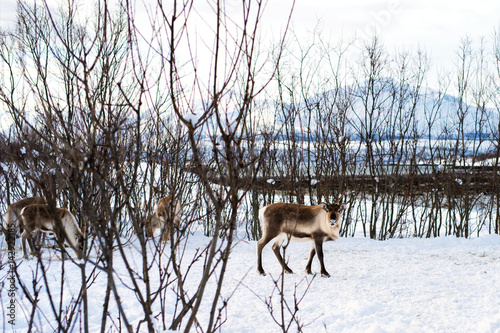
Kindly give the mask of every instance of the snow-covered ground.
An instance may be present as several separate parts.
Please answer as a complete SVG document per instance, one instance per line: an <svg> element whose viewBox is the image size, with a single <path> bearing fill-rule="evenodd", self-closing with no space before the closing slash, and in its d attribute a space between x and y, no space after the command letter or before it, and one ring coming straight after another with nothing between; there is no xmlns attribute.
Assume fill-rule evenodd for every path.
<svg viewBox="0 0 500 333"><path fill-rule="evenodd" d="M326 265L332 277L326 278L316 277L299 307L299 315L303 324L312 323L304 329L313 332L437 332L441 331L460 332L500 332L500 236L485 236L470 240L447 237L435 239L396 239L384 242L360 238L349 238L325 245ZM234 332L277 331L265 306L253 293L268 298L274 286L271 276L277 277L281 270L271 250L266 247L264 265L270 274L265 277L256 276L253 266L244 282L252 291L243 288L236 292L234 302L228 311L228 320L223 330ZM303 270L307 258L309 245L292 243L287 252L290 258L290 266L297 274L285 276L285 292L287 299L291 301L295 286L305 277ZM231 267L228 278L238 280L238 272L244 271L253 254L254 242L240 244L232 255L235 265ZM240 309L253 309L246 312ZM316 260L316 272L319 267Z"/></svg>
<svg viewBox="0 0 500 333"><path fill-rule="evenodd" d="M360 238L345 238L325 244L325 264L332 278L305 276L304 269L311 243L291 243L286 252L293 275L285 275L284 296L290 306L294 306L294 295L301 300L297 316L305 332L500 332L500 235L486 235L472 239L448 237L430 239L395 239L383 242ZM280 319L280 298L275 282L280 276L281 269L268 244L263 251L263 262L267 276L257 275L255 267L255 241L240 240L233 250L223 289L223 297L230 297L221 332L278 332L279 328L272 318L267 303L272 303L275 318ZM118 259L115 264L123 283L119 287L124 309L135 326L143 317L132 290L127 289L126 269ZM97 309L95 316L90 315L91 331L98 331L106 285L105 275L101 273L89 288L90 308ZM45 288L41 288L40 308L39 319L35 320L41 332L52 331L57 327L47 300ZM18 306L16 327L6 326L8 332L13 328L19 333L27 329L26 320L32 305L18 290ZM68 260L65 267L67 300L79 289L79 269ZM54 256L49 260L51 250L45 249L46 262L50 264L51 290L59 289L61 276L60 263ZM191 257L198 248L207 244L210 239L196 233L189 238L185 257ZM37 263L33 260L20 262L19 272L26 282L30 282ZM193 267L192 278L188 282L187 289L192 293L201 274L202 263ZM198 318L202 324L208 318L210 306L203 304ZM172 292L172 307L168 303L163 310L167 319L172 317L174 296ZM139 254L132 243L129 247L130 258L139 259ZM2 308L9 300L6 292L1 292ZM154 315L161 313L160 304L156 302ZM320 271L316 258L313 265L313 272ZM284 320L289 321L291 317L287 311ZM78 278L70 279L73 271ZM152 268L152 280L157 279ZM296 331L296 326L292 325L291 332ZM112 305L112 313L116 310L116 305ZM1 272L2 280L7 272ZM21 255L17 249L17 259ZM134 264L141 265L138 259Z"/></svg>

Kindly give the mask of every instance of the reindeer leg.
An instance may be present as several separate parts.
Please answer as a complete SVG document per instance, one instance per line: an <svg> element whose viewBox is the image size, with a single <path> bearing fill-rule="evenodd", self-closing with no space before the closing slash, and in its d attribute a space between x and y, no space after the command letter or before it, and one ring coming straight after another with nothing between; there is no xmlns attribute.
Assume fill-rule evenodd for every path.
<svg viewBox="0 0 500 333"><path fill-rule="evenodd" d="M41 239L44 234L45 236L45 233L40 232L42 231L37 230L36 232L32 232L30 236L27 239L30 250L32 254L35 253L39 254L41 252L42 244Z"/></svg>
<svg viewBox="0 0 500 333"><path fill-rule="evenodd" d="M181 229L180 219L176 218L174 220L174 229L173 236L174 234L174 239L172 239L172 242L178 243L181 236L180 227Z"/></svg>
<svg viewBox="0 0 500 333"><path fill-rule="evenodd" d="M289 274L293 274L293 272L288 266L281 255L280 250L283 241L279 239L276 239L272 246L272 249L281 265L285 273Z"/></svg>
<svg viewBox="0 0 500 333"><path fill-rule="evenodd" d="M169 238L167 232L168 232L166 228L162 228L161 230L161 234L160 238L162 243L166 243L167 242Z"/></svg>
<svg viewBox="0 0 500 333"><path fill-rule="evenodd" d="M263 235L261 239L257 242L257 270L260 275L265 275L265 272L262 265L262 250L273 237L270 237L266 235Z"/></svg>
<svg viewBox="0 0 500 333"><path fill-rule="evenodd" d="M306 268L305 270L306 274L312 274L311 268L313 259L316 253L315 245L313 244L311 249L307 264L306 263Z"/></svg>
<svg viewBox="0 0 500 333"><path fill-rule="evenodd" d="M323 249L322 246L323 242L323 238L321 236L320 238L316 237L314 240L314 243L315 249L317 253L321 268L321 275L324 277L330 277L330 274L326 271L324 263Z"/></svg>
<svg viewBox="0 0 500 333"><path fill-rule="evenodd" d="M43 233L40 233L40 236L38 240L39 240L38 245L39 243L39 247L40 251L44 246L48 245L46 243L47 238L47 234L45 232L41 232Z"/></svg>
<svg viewBox="0 0 500 333"><path fill-rule="evenodd" d="M170 238L171 230L171 226L168 220L168 218L165 222L165 223L161 229L161 242L166 243Z"/></svg>
<svg viewBox="0 0 500 333"><path fill-rule="evenodd" d="M21 245L23 253L23 257L24 259L28 259L29 258L26 250L26 241L27 239L30 235L28 231L26 230L25 229L21 235ZM32 249L30 244L30 253L32 253Z"/></svg>
<svg viewBox="0 0 500 333"><path fill-rule="evenodd" d="M180 218L176 218L175 220L175 224L174 224L176 227L175 232L176 230L177 236L177 237L181 237L180 236L181 223Z"/></svg>
<svg viewBox="0 0 500 333"><path fill-rule="evenodd" d="M35 242L34 239L36 239L37 235L37 233L35 233L31 235L27 238L28 245L30 249L30 253L32 254L36 252L37 254L39 251L39 249L35 246Z"/></svg>

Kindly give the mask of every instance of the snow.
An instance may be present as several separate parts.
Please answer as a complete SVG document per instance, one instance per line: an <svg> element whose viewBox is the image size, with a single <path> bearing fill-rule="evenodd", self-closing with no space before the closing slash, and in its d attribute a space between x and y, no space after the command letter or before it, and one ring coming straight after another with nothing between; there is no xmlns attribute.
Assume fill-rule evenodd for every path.
<svg viewBox="0 0 500 333"><path fill-rule="evenodd" d="M203 115L203 113L201 110L198 112L189 113L183 117L187 122L189 122L194 126L196 126L200 120Z"/></svg>
<svg viewBox="0 0 500 333"><path fill-rule="evenodd" d="M325 266L333 277L307 276L304 270L311 243L291 243L286 252L286 257L295 274L284 276L284 298L294 308L294 294L300 300L297 316L305 332L500 332L500 235L485 235L474 239L447 237L430 239L408 238L381 242L364 238L342 238L338 241L325 243ZM256 242L239 239L231 254L222 292L223 298L229 298L225 321L221 328L221 332L278 332L279 328L271 316L267 303L271 304L276 319L280 318L279 281L281 270L269 243L263 250L263 265L268 275L262 277L256 273L255 260ZM115 267L120 283L118 287L124 309L133 325L137 326L144 316L133 293L126 269L116 250ZM65 264L65 302L75 296L79 289L80 272L77 265L68 260ZM52 290L58 290L61 282L61 262L50 249L44 249L44 258ZM42 286L39 307L45 310L36 322L41 331L52 331L57 327L48 300L46 289ZM102 272L89 287L90 308L102 309L107 280ZM31 305L18 289L18 316L15 328L17 332L25 331ZM20 261L20 250L16 250L16 257L20 265L18 271L29 288L37 266L36 259ZM194 256L197 249L207 245L210 240L197 232L189 237L186 247L186 259ZM140 273L141 262L137 242L133 237L125 252L133 265ZM198 318L202 324L207 322L210 310L209 301L216 281L210 281L206 300ZM192 277L187 282L186 289L192 292L197 286L203 265L201 261L192 267ZM172 317L175 294L169 289L168 301L163 311L168 321ZM89 318L91 331L99 331L102 314L98 311ZM159 278L154 266L150 269L152 285L157 283ZM157 316L162 310L156 300L153 316ZM110 309L112 318L118 318L114 302ZM7 293L1 292L1 301L4 306L8 301ZM313 272L319 273L319 264L315 257L313 264ZM291 313L285 313L285 323L290 321ZM162 326L158 320L156 329L161 330ZM6 273L2 271L0 278L2 282ZM59 294L54 291L56 303ZM292 325L291 331L296 331L296 326Z"/></svg>
<svg viewBox="0 0 500 333"><path fill-rule="evenodd" d="M325 263L332 277L328 279L319 277L315 278L301 305L299 314L304 323L313 322L305 331L350 332L420 332L424 331L485 332L500 332L500 236L486 236L471 240L451 238L427 239L398 239L382 242L359 238L342 239L338 242L325 245ZM296 274L285 277L287 298L291 298L294 286L304 278L303 270L307 259L309 245L292 243L288 249L290 266ZM253 286L252 290L262 297L269 296L273 286L271 276L277 277L280 272L278 262L267 246L264 252L264 267L271 274L263 278L250 273L245 284ZM253 299L259 319L253 314L249 324L256 320L261 324L248 330L263 332L273 327L265 306L246 290L239 290L236 295L247 300L249 308ZM230 306L226 328L235 332L240 331L237 322L231 321L231 313L238 314L238 307ZM244 245L248 248L241 255L244 263L245 252L252 252L253 242ZM318 263L314 261L313 272L319 272ZM243 266L234 270L242 270Z"/></svg>

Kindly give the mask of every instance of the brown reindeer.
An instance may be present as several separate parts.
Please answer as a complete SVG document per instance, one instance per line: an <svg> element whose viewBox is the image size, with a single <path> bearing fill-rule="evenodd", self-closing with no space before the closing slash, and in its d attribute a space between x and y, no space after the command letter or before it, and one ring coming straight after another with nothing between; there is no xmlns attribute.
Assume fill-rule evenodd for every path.
<svg viewBox="0 0 500 333"><path fill-rule="evenodd" d="M268 242L274 239L272 249L275 255L282 266L285 273L293 273L284 260L280 253L280 248L285 240L298 241L308 241L312 240L313 244L305 270L307 274L311 274L311 267L313 258L317 252L321 268L321 276L328 277L331 275L325 269L323 257L323 242L338 239L341 221L341 213L344 207L340 203L344 194L333 204L328 203L315 206L310 206L288 203L277 203L266 206L259 210L259 214L261 219L262 237L257 243L257 270L262 275L266 275L262 265L262 250ZM330 221L337 221L333 226Z"/></svg>
<svg viewBox="0 0 500 333"><path fill-rule="evenodd" d="M22 222L24 230L21 236L22 244L23 256L26 260L28 257L26 249L26 239L33 233L37 231L46 232L54 232L59 242L66 241L74 251L76 255L79 259L83 258L84 235L78 226L75 218L67 208L55 208L55 216L49 206L45 204L32 204L23 208L21 211ZM35 252L30 243L30 249L32 255Z"/></svg>
<svg viewBox="0 0 500 333"><path fill-rule="evenodd" d="M173 226L178 231L180 225L181 206L179 200L173 200L171 195L165 197L160 199L157 204L154 214L150 217L145 226L146 236L152 238L156 229L161 229L161 241L166 243L169 239L171 234Z"/></svg>
<svg viewBox="0 0 500 333"><path fill-rule="evenodd" d="M4 235L6 240L10 237L17 237L21 235L23 231L23 227L21 217L21 210L28 205L33 204L45 204L46 202L43 198L35 197L28 197L20 200L9 205L5 213L5 222L3 228ZM30 237L27 242L33 242L30 246L34 247L33 241L38 238L37 235L32 235L35 237Z"/></svg>

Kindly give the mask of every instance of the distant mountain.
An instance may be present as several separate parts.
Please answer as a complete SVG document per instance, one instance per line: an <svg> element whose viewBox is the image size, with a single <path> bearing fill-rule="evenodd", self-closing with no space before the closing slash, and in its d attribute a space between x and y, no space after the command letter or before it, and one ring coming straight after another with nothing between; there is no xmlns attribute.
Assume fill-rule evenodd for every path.
<svg viewBox="0 0 500 333"><path fill-rule="evenodd" d="M355 140L362 138L371 133L373 139L383 139L389 137L422 137L428 137L429 133L433 139L446 139L455 138L462 132L468 139L481 137L486 138L492 135L498 128L499 116L497 111L489 108L481 109L451 95L428 88L421 88L420 91L408 84L402 84L392 79L383 79L376 82L321 92L296 105L287 105L283 108L285 112L278 112L278 120L277 127L282 128L287 121L289 126L293 122L297 138L303 138L312 132L316 132L318 122L330 124L330 127L343 128L341 132ZM287 112L291 113L294 117L286 116Z"/></svg>

